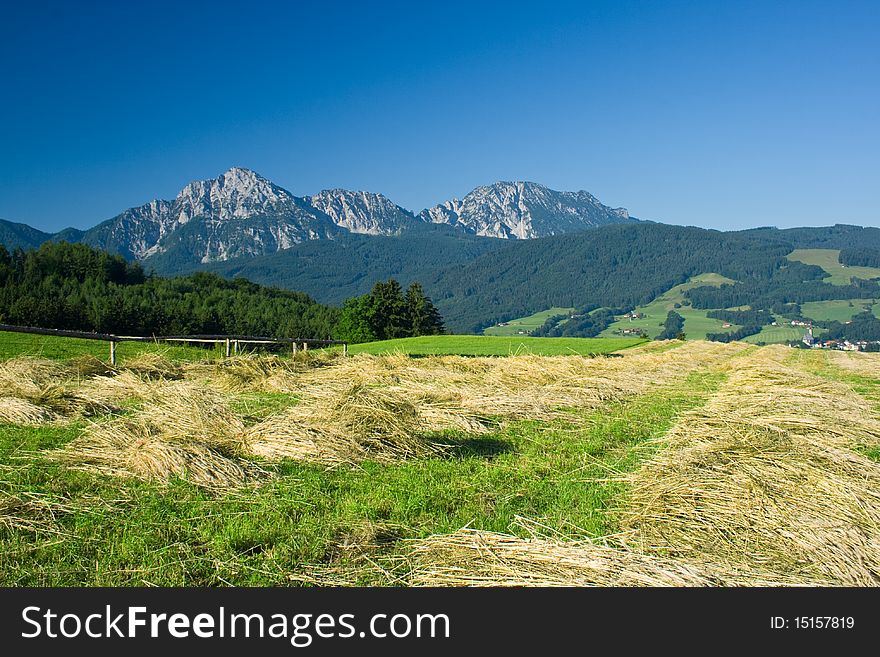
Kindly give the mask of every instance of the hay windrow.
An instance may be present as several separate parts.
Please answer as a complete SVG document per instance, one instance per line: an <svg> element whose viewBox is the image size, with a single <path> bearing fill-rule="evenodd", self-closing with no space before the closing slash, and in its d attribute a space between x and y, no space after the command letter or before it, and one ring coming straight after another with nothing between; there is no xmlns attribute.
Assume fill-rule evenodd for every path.
<svg viewBox="0 0 880 657"><path fill-rule="evenodd" d="M544 537L524 538L493 532L464 529L450 534L440 534L411 542L405 581L412 586L525 586L533 587L660 586L715 586L736 585L767 586L798 583L790 578L727 570L711 564L695 564L634 551L622 546L612 546L590 541L575 541Z"/></svg>
<svg viewBox="0 0 880 657"><path fill-rule="evenodd" d="M880 444L880 423L867 402L846 387L782 365L782 351L764 350L732 371L727 382L705 407L685 415L664 440L666 447L632 476L628 505L622 511L625 527L636 531L646 549L693 560L709 554L744 568L753 563L775 573L793 573L805 582L831 582L844 585L878 585L880 575L880 465L849 449L855 446Z"/></svg>
<svg viewBox="0 0 880 657"><path fill-rule="evenodd" d="M124 418L101 424L94 424L81 436L53 455L67 463L69 467L116 477L131 477L163 484L176 477L207 488L234 488L253 481L267 474L252 463L223 454L205 444L193 441L169 440L161 431L142 418Z"/></svg>
<svg viewBox="0 0 880 657"><path fill-rule="evenodd" d="M187 382L169 382L156 387L137 415L154 427L168 440L195 441L229 453L239 453L242 447L240 435L244 428L244 422L230 407L228 399L216 391Z"/></svg>
<svg viewBox="0 0 880 657"><path fill-rule="evenodd" d="M829 359L832 364L840 368L851 372L858 375L870 378L880 379L880 353L851 352L833 351L826 352Z"/></svg>
<svg viewBox="0 0 880 657"><path fill-rule="evenodd" d="M392 390L354 385L340 391L324 392L269 418L245 431L244 438L250 453L270 458L291 458L328 463L356 462L371 459L383 462L442 453L442 447L426 436L418 408L405 397Z"/></svg>
<svg viewBox="0 0 880 657"><path fill-rule="evenodd" d="M157 381L142 378L132 371L123 370L112 376L97 376L81 383L77 391L77 397L93 403L100 403L113 406L132 401L141 401L153 397L164 384L161 380Z"/></svg>
<svg viewBox="0 0 880 657"><path fill-rule="evenodd" d="M658 453L628 477L630 488L623 508L618 510L626 542L614 540L605 543L536 536L531 539L467 530L413 542L407 580L415 585L536 586L646 585L880 585L880 465L854 451L852 447L880 445L880 422L867 401L847 387L786 366L786 349L768 348L743 353L725 366L729 378L704 407L685 414L660 443ZM656 358L642 358L644 369L667 376L660 352Z"/></svg>
<svg viewBox="0 0 880 657"><path fill-rule="evenodd" d="M143 352L126 359L123 364L124 370L131 372L143 380L177 380L183 378L183 368L162 354L153 352Z"/></svg>
<svg viewBox="0 0 880 657"><path fill-rule="evenodd" d="M19 357L0 362L0 395L19 398L55 411L62 412L70 410L74 403L73 386L75 373L69 368L56 361L27 357Z"/></svg>
<svg viewBox="0 0 880 657"><path fill-rule="evenodd" d="M0 397L0 423L5 423L29 426L36 426L56 422L60 419L59 415L46 408L16 397Z"/></svg>

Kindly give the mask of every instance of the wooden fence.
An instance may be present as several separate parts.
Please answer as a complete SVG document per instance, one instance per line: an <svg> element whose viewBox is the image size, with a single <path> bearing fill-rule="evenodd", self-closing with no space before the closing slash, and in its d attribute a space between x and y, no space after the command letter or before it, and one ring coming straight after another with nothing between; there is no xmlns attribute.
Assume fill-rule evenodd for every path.
<svg viewBox="0 0 880 657"><path fill-rule="evenodd" d="M348 343L344 341L307 338L280 338L240 335L183 335L161 336L124 336L102 333L0 324L0 331L4 331L86 339L105 341L109 343L111 364L116 365L116 347L119 342L155 342L202 343L225 344L225 357L240 353L240 344L289 344L294 354L299 350L308 351L309 347L323 347L337 345L342 345L344 357L348 352Z"/></svg>

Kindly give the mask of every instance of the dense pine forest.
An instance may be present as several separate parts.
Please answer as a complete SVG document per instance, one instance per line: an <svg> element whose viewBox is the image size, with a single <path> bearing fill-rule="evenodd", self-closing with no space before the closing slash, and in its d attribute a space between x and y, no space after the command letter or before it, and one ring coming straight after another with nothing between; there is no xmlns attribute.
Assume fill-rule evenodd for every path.
<svg viewBox="0 0 880 657"><path fill-rule="evenodd" d="M851 266L859 266L880 268L880 249L876 248L852 248L842 249L839 255L839 262L844 265Z"/></svg>

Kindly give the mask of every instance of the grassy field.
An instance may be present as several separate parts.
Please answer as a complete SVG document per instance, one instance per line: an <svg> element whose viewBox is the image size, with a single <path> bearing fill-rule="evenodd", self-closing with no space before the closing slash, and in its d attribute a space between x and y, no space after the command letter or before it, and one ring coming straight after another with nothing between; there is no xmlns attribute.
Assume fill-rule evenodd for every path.
<svg viewBox="0 0 880 657"><path fill-rule="evenodd" d="M519 331L523 331L527 334L533 330L543 325L551 316L568 314L574 311L574 308L563 308L556 307L533 314L529 316L512 320L506 322L504 326L495 326L489 327L483 330L483 335L496 336L515 336L519 334Z"/></svg>
<svg viewBox="0 0 880 657"><path fill-rule="evenodd" d="M730 332L739 327L734 326L724 329L722 321L708 318L705 310L697 310L683 304L684 300L683 293L691 288L709 285L717 286L733 283L733 280L714 273L706 273L693 277L686 283L673 287L649 304L636 308L636 312L644 314L644 319L620 319L599 335L606 337L615 337L614 331L626 328L644 330L650 339L662 333L662 326L669 311L674 310L685 319L684 330L688 339L705 339L707 333ZM675 304L680 304L680 308L675 308Z"/></svg>
<svg viewBox="0 0 880 657"><path fill-rule="evenodd" d="M747 343L754 344L762 343L766 344L781 343L786 343L791 341L802 340L805 334L805 329L801 327L783 326L768 326L762 327L761 333L745 337L742 341ZM813 334L819 336L819 330L815 329Z"/></svg>
<svg viewBox="0 0 880 657"><path fill-rule="evenodd" d="M641 585L867 584L880 576L880 554L871 539L880 515L875 489L880 481L880 378L871 375L880 356L819 353L675 340L622 350L618 359L522 354L504 358L408 357L395 348L388 357L349 357L325 350L288 358L244 356L225 361L132 355L119 371L84 370L69 358L79 345L53 345L54 360L0 359L0 489L0 586L442 585L446 584ZM432 342L449 350L459 335ZM472 355L475 342L464 342L463 353ZM613 340L583 340L611 347ZM477 338L483 346L503 338Z"/></svg>
<svg viewBox="0 0 880 657"><path fill-rule="evenodd" d="M107 360L109 356L109 343L102 341L0 331L0 360L24 355L55 359L66 359L81 356L92 356ZM122 342L117 345L117 358L120 364L124 364L126 360L144 353L159 353L176 360L197 360L220 355L220 348L212 350L193 347L133 342Z"/></svg>
<svg viewBox="0 0 880 657"><path fill-rule="evenodd" d="M827 249L797 249L787 256L788 259L802 262L806 264L819 266L832 276L825 281L836 285L847 285L852 277L867 279L880 278L880 269L868 267L852 267L839 264L839 250Z"/></svg>
<svg viewBox="0 0 880 657"><path fill-rule="evenodd" d="M352 354L364 353L381 354L401 353L418 356L451 354L473 356L505 356L513 354L558 355L581 354L581 355L610 353L640 344L644 341L637 338L536 338L524 336L509 337L489 336L452 335L397 339L377 342L351 345L349 349Z"/></svg>
<svg viewBox="0 0 880 657"><path fill-rule="evenodd" d="M857 314L864 311L865 307L869 305L876 317L880 317L880 301L868 299L855 299L851 300L835 300L801 303L801 312L803 316L819 321L834 321L845 322Z"/></svg>

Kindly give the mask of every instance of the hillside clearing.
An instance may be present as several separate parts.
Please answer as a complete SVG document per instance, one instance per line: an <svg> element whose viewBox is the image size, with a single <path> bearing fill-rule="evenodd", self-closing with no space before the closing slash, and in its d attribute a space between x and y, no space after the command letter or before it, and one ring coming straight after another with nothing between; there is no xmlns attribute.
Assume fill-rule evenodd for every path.
<svg viewBox="0 0 880 657"><path fill-rule="evenodd" d="M706 310L695 309L688 305L684 295L687 290L702 286L718 286L736 282L717 273L706 273L692 277L685 283L675 286L659 296L649 304L638 307L633 311L645 316L638 319L620 318L599 335L605 337L613 337L619 335L616 331L627 329L643 330L648 337L653 339L663 331L662 325L665 321L669 311L673 310L684 318L684 332L689 340L704 340L708 333L732 332L740 327L736 326L724 328L724 322L706 317Z"/></svg>
<svg viewBox="0 0 880 657"><path fill-rule="evenodd" d="M818 321L838 321L842 323L851 319L855 315L870 309L876 317L880 317L880 300L866 299L852 299L850 300L833 300L813 302L806 302L801 304L801 312L803 316Z"/></svg>
<svg viewBox="0 0 880 657"><path fill-rule="evenodd" d="M880 269L869 267L847 266L839 262L840 249L796 249L786 257L790 260L800 261L806 264L819 266L831 275L824 281L836 285L848 285L853 277L864 279L880 278Z"/></svg>
<svg viewBox="0 0 880 657"><path fill-rule="evenodd" d="M575 308L565 308L555 307L524 317L510 320L502 325L497 325L489 327L483 330L483 335L498 336L510 336L527 334L540 327L551 317L561 315L567 315L573 312Z"/></svg>

